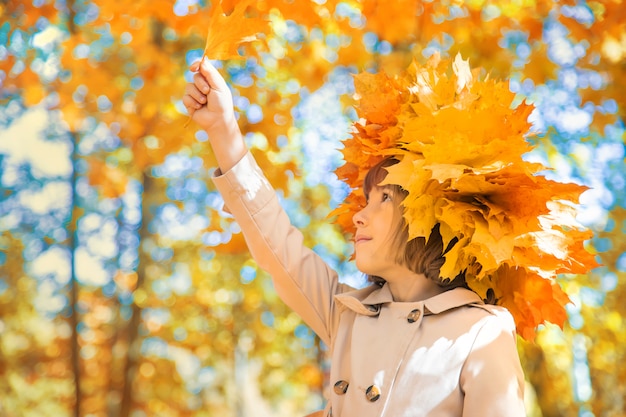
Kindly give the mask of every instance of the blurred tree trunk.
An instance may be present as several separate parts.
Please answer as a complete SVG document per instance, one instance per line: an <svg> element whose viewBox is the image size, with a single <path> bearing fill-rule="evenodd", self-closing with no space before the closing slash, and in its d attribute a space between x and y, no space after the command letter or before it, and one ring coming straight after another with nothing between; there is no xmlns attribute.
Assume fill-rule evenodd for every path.
<svg viewBox="0 0 626 417"><path fill-rule="evenodd" d="M79 214L77 200L77 185L78 175L77 171L78 153L77 149L78 145L78 138L76 133L72 131L70 133L72 145L71 157L72 171L72 177L71 216L68 228L70 242L69 243L69 249L71 254L70 269L71 277L70 300L71 310L70 323L72 331L71 335L72 365L72 369L74 377L75 395L74 417L80 417L81 399L81 380L80 357L80 348L78 338L78 325L80 321L78 314L79 283L77 282L75 257L77 245L77 223ZM74 6L75 0L67 0L68 24L68 29L71 35L76 33L76 27L74 23L76 11Z"/></svg>
<svg viewBox="0 0 626 417"><path fill-rule="evenodd" d="M80 216L77 191L77 183L79 175L77 171L78 161L78 155L77 151L78 143L77 135L71 131L72 145L71 161L72 167L72 177L71 214L68 226L69 238L69 249L71 254L70 271L71 275L70 280L70 298L71 314L69 318L72 331L71 336L71 346L72 354L71 359L74 378L75 396L74 416L79 417L81 405L81 382L80 349L78 327L80 323L79 309L78 305L79 297L80 285L77 281L75 256L78 244L77 229L77 223Z"/></svg>
<svg viewBox="0 0 626 417"><path fill-rule="evenodd" d="M127 358L124 370L124 381L119 417L130 417L133 405L133 387L140 356L140 349L141 339L139 333L139 329L141 322L141 317L142 309L138 304L136 299L132 304L132 315L127 326ZM152 196L154 189L154 178L144 170L141 177L142 188L141 201L141 224L139 230L139 238L140 244L138 251L137 281L135 291L141 289L146 279L146 272L147 266L151 261L150 253L146 252L141 246L141 242L147 242L150 238L149 226L152 220L151 205L150 196Z"/></svg>
<svg viewBox="0 0 626 417"><path fill-rule="evenodd" d="M556 375L550 368L550 358L546 358L546 353L540 344L523 342L524 371L528 381L534 388L537 402L541 411L543 417L552 417L571 416L578 415L578 409L571 388L571 381L565 381L563 375L563 370ZM559 387L555 390L555 386Z"/></svg>

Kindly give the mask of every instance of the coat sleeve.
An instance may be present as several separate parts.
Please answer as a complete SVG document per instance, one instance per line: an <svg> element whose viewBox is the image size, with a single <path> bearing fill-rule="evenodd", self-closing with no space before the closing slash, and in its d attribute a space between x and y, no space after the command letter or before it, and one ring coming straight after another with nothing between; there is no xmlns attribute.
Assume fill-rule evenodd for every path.
<svg viewBox="0 0 626 417"><path fill-rule="evenodd" d="M515 325L512 317L508 311L502 308L494 307L491 315L479 330L473 346L461 372L461 388L464 394L463 417L475 416L488 417L526 417L524 401L524 377L516 345Z"/></svg>
<svg viewBox="0 0 626 417"><path fill-rule="evenodd" d="M249 152L244 158L230 170L223 174L218 171L212 179L223 198L228 211L232 214L240 227L252 256L260 267L271 275L277 292L283 301L303 319L326 344L330 346L330 335L336 322L333 295L343 289L344 285L339 284L336 272L329 267L317 254L303 244L303 236L299 230L293 227L286 213L281 206L275 192Z"/></svg>

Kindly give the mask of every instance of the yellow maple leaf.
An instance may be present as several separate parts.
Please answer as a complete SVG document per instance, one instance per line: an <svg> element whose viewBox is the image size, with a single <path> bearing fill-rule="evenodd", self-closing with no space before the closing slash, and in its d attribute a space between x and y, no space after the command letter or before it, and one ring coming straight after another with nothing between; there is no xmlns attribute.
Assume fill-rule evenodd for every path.
<svg viewBox="0 0 626 417"><path fill-rule="evenodd" d="M473 77L470 68L469 64L469 60L463 60L460 54L457 54L454 61L452 65L454 73L456 77L456 93L459 94L467 87L471 86L472 81Z"/></svg>

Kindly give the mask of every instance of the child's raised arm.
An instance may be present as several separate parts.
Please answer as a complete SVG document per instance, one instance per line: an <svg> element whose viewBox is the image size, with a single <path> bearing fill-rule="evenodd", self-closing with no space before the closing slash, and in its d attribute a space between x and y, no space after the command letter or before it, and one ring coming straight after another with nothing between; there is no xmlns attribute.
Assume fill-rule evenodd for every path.
<svg viewBox="0 0 626 417"><path fill-rule="evenodd" d="M183 101L193 121L206 131L220 169L211 179L224 199L224 204L240 226L251 254L260 267L271 275L278 294L320 337L328 345L334 328L338 325L339 314L334 302L334 295L352 289L338 281L337 273L317 254L305 245L303 234L292 225L287 214L281 206L275 191L248 150L235 117L231 92L224 79L207 58L189 67L194 74L192 82L186 85Z"/></svg>

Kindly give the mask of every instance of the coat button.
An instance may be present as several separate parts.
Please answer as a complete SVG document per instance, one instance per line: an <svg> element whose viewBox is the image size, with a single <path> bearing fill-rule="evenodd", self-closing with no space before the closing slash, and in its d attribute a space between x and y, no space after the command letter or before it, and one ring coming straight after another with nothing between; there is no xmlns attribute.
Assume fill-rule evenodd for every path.
<svg viewBox="0 0 626 417"><path fill-rule="evenodd" d="M380 306L378 305L367 305L367 308L371 311L377 313L379 310Z"/></svg>
<svg viewBox="0 0 626 417"><path fill-rule="evenodd" d="M373 402L377 401L380 397L380 390L376 385L372 385L366 389L366 397L368 401Z"/></svg>
<svg viewBox="0 0 626 417"><path fill-rule="evenodd" d="M410 323L413 323L419 320L421 314L420 310L416 309L410 312L407 317L407 321Z"/></svg>
<svg viewBox="0 0 626 417"><path fill-rule="evenodd" d="M349 384L347 381L343 380L338 380L334 385L334 392L338 395L343 395L347 392Z"/></svg>

